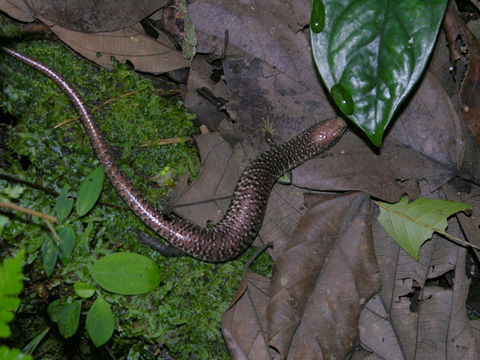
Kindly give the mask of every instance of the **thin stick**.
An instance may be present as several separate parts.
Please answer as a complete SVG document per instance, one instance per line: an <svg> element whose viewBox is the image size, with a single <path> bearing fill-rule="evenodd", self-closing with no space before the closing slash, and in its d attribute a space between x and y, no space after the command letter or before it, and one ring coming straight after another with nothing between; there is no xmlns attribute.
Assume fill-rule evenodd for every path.
<svg viewBox="0 0 480 360"><path fill-rule="evenodd" d="M3 208L17 211L25 213L31 215L53 222L58 222L57 218L54 217L50 215L42 213L37 211L22 207L12 203L8 202L0 202L0 207Z"/></svg>

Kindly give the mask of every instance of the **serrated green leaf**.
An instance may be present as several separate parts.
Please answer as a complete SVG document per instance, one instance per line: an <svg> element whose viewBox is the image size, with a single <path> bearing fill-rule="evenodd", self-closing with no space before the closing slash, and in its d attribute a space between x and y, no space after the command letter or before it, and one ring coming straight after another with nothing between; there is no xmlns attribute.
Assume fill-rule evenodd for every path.
<svg viewBox="0 0 480 360"><path fill-rule="evenodd" d="M21 293L23 289L23 284L22 263L25 257L25 253L23 249L14 258L6 258L0 266L0 338L10 336L10 329L7 323L13 319L13 313L20 304L20 299L16 296Z"/></svg>
<svg viewBox="0 0 480 360"><path fill-rule="evenodd" d="M135 295L145 293L150 291L159 286L161 278L158 267L154 261L147 257L133 253L115 253L101 259L95 263L90 272L95 281L103 288L114 293L126 295Z"/></svg>
<svg viewBox="0 0 480 360"><path fill-rule="evenodd" d="M84 282L76 282L74 285L74 290L77 295L82 298L87 298L92 297L96 290L96 288Z"/></svg>
<svg viewBox="0 0 480 360"><path fill-rule="evenodd" d="M78 328L80 316L81 306L81 301L76 301L76 300L71 303L64 305L61 307L57 315L57 322L59 331L62 336L66 338L73 336L76 332Z"/></svg>
<svg viewBox="0 0 480 360"><path fill-rule="evenodd" d="M59 253L58 248L54 240L50 236L46 236L46 238L42 246L42 260L44 269L47 276L49 277L52 273L55 267Z"/></svg>
<svg viewBox="0 0 480 360"><path fill-rule="evenodd" d="M67 193L70 186L66 185L65 186L62 190L57 199L54 209L58 219L60 222L64 221L69 215L70 214L73 207L73 199L67 197Z"/></svg>
<svg viewBox="0 0 480 360"><path fill-rule="evenodd" d="M447 226L447 218L455 213L471 209L470 205L444 200L420 198L408 204L408 197L403 197L397 204L391 204L380 202L376 202L380 209L380 214L377 218L379 222L398 244L403 249L417 261L421 245L427 240L431 238L434 232L443 232Z"/></svg>
<svg viewBox="0 0 480 360"><path fill-rule="evenodd" d="M104 176L103 166L99 166L86 177L82 182L77 196L76 209L79 216L83 216L94 206L100 195L103 186Z"/></svg>
<svg viewBox="0 0 480 360"><path fill-rule="evenodd" d="M339 107L354 122L359 126L376 146L380 146L385 129L392 119L396 111L421 76L434 45L446 6L447 0L406 0L398 1L376 0L313 0L313 9L321 8L316 2L321 2L325 10L325 24L320 32L311 31L312 47L316 64L327 88L332 92L332 96ZM353 106L349 103L352 98Z"/></svg>
<svg viewBox="0 0 480 360"><path fill-rule="evenodd" d="M66 265L72 253L75 242L75 234L73 229L69 226L65 226L57 233L62 241L58 244L59 256L63 264Z"/></svg>
<svg viewBox="0 0 480 360"><path fill-rule="evenodd" d="M16 349L10 349L7 347L2 345L1 347L0 345L0 360L33 360L33 357L27 354L23 354L20 350Z"/></svg>
<svg viewBox="0 0 480 360"><path fill-rule="evenodd" d="M114 328L114 318L111 309L109 305L102 297L98 297L91 307L87 315L86 322L86 328L89 335L96 348L106 343L110 339L113 334Z"/></svg>

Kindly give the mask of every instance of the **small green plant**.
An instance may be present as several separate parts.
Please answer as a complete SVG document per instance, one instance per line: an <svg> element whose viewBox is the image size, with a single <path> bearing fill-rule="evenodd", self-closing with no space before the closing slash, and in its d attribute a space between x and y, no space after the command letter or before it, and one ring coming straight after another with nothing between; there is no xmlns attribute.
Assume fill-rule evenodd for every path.
<svg viewBox="0 0 480 360"><path fill-rule="evenodd" d="M3 263L0 266L0 338L5 338L10 336L11 332L10 328L7 324L14 319L14 313L20 304L20 300L17 296L23 291L23 285L22 280L23 276L22 269L22 263L25 258L25 251L21 250L15 257L4 259ZM21 360L19 359L30 360L34 359L30 355L22 354L20 350L16 349L10 349L5 346L0 346L0 359L5 360Z"/></svg>

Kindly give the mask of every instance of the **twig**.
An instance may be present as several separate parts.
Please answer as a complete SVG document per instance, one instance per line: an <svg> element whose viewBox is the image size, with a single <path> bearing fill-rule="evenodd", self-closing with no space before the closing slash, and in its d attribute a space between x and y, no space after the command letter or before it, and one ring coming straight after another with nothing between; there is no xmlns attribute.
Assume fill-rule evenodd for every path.
<svg viewBox="0 0 480 360"><path fill-rule="evenodd" d="M22 207L12 203L8 202L0 202L0 207L3 208L17 211L25 213L31 215L53 222L58 222L57 218L54 217L50 215L42 213L37 211Z"/></svg>

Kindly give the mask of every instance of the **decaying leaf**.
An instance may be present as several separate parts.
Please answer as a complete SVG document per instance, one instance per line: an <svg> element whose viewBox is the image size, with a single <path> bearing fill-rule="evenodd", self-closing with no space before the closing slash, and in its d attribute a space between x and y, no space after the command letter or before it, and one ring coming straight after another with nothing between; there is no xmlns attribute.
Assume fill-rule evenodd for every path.
<svg viewBox="0 0 480 360"><path fill-rule="evenodd" d="M468 359L475 359L475 342L466 311L465 303L470 281L465 274L465 264L466 250L434 234L432 240L424 244L420 251L418 263L398 246L378 223L374 222L374 233L375 248L382 280L382 288L379 295L370 301L362 313L360 324L360 335L362 344L372 352L374 356L401 359L427 358ZM454 221L449 224L449 233L458 237L462 237L457 223Z"/></svg>
<svg viewBox="0 0 480 360"><path fill-rule="evenodd" d="M380 151L376 153L354 133L346 133L332 150L310 161L293 171L294 182L297 186L327 190L361 190L388 202L396 202L406 193L412 198L419 197L415 179L426 179L433 191L460 172L468 178L480 179L480 167L476 165L480 160L480 151L467 131L442 87L434 77L427 73L413 99L408 104L387 135Z"/></svg>
<svg viewBox="0 0 480 360"><path fill-rule="evenodd" d="M242 298L222 316L222 332L226 341L230 352L234 359L262 360L271 358L266 332L267 327L265 314L268 301L268 292L270 281L262 276L255 274L248 274L248 287Z"/></svg>
<svg viewBox="0 0 480 360"><path fill-rule="evenodd" d="M480 98L478 95L480 92L480 42L471 32L460 15L457 6L455 2L449 2L448 9L444 21L444 26L449 43L452 63L457 67L465 65L467 68L466 73L460 72L461 78L457 79L461 84L459 96L462 113L465 122L475 138L478 145L480 145Z"/></svg>
<svg viewBox="0 0 480 360"><path fill-rule="evenodd" d="M131 62L137 71L150 72L156 74L183 68L189 66L180 51L176 50L170 39L166 35L160 36L157 40L146 35L139 23L129 27L105 33L86 33L78 32L66 29L47 21L44 21L58 37L72 48L87 58L109 69L112 68L111 58L112 56L118 61L123 63L127 61Z"/></svg>
<svg viewBox="0 0 480 360"><path fill-rule="evenodd" d="M128 0L105 0L101 1L91 0L74 1L54 0L0 0L0 10L21 21L30 22L38 18L43 21L43 19L68 29L81 32L105 32L117 30L121 28L132 26L151 14L158 9L166 5L167 0L138 0L134 1Z"/></svg>
<svg viewBox="0 0 480 360"><path fill-rule="evenodd" d="M303 359L343 359L352 348L358 335L358 322L360 311L369 299L378 291L380 283L377 265L373 250L371 231L371 215L369 199L364 193L352 193L339 196L311 206L300 222L286 250L275 262L267 314L269 344L279 352L282 358Z"/></svg>

